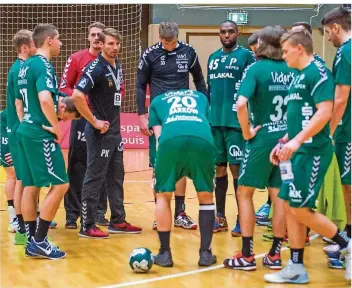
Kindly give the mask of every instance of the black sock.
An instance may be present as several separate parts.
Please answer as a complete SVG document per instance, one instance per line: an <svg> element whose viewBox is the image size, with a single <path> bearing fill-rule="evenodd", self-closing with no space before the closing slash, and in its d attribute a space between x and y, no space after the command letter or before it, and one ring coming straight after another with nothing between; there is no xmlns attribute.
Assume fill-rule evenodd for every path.
<svg viewBox="0 0 352 288"><path fill-rule="evenodd" d="M8 206L10 206L14 207L14 200L7 200Z"/></svg>
<svg viewBox="0 0 352 288"><path fill-rule="evenodd" d="M346 226L344 230L347 234L348 237L351 238L351 224L346 224Z"/></svg>
<svg viewBox="0 0 352 288"><path fill-rule="evenodd" d="M185 196L175 196L175 218L180 214L184 212L185 210Z"/></svg>
<svg viewBox="0 0 352 288"><path fill-rule="evenodd" d="M154 198L155 204L157 202L157 198Z"/></svg>
<svg viewBox="0 0 352 288"><path fill-rule="evenodd" d="M281 249L282 245L283 238L274 237L273 239L273 243L271 249L270 248L269 254L270 256L274 256L276 254L280 254Z"/></svg>
<svg viewBox="0 0 352 288"><path fill-rule="evenodd" d="M236 200L237 210L238 211L237 216L239 222L239 204L237 195L238 187L238 179L235 179L234 177L233 181L234 191Z"/></svg>
<svg viewBox="0 0 352 288"><path fill-rule="evenodd" d="M224 215L225 217L225 211L226 195L228 187L228 176L226 175L222 177L216 177L215 195L216 199L216 207L217 213L221 213L223 217Z"/></svg>
<svg viewBox="0 0 352 288"><path fill-rule="evenodd" d="M268 199L266 205L267 203L270 207L272 203L271 199L270 194L270 193L268 193Z"/></svg>
<svg viewBox="0 0 352 288"><path fill-rule="evenodd" d="M291 261L295 264L303 264L303 258L304 252L304 248L298 249L294 249L292 248L290 249L291 253Z"/></svg>
<svg viewBox="0 0 352 288"><path fill-rule="evenodd" d="M307 226L307 232L306 236L309 236L310 230L309 226L308 228Z"/></svg>
<svg viewBox="0 0 352 288"><path fill-rule="evenodd" d="M39 221L38 228L35 234L35 241L38 243L44 241L44 240L47 236L47 235L51 221L47 221L40 218Z"/></svg>
<svg viewBox="0 0 352 288"><path fill-rule="evenodd" d="M343 231L338 230L336 234L332 239L335 242L340 246L340 249L343 249L347 247L350 240L347 236Z"/></svg>
<svg viewBox="0 0 352 288"><path fill-rule="evenodd" d="M204 250L208 250L211 249L211 245L213 233L213 226L215 219L215 205L213 204L203 204L205 205L200 204L199 211L199 222L201 238L201 242L200 249L204 251Z"/></svg>
<svg viewBox="0 0 352 288"><path fill-rule="evenodd" d="M36 230L37 226L37 222L35 221L24 221L26 232L28 240L29 241L31 241L31 238L34 237Z"/></svg>
<svg viewBox="0 0 352 288"><path fill-rule="evenodd" d="M24 222L23 215L21 214L17 214L16 216L18 220L19 233L20 232L22 234L26 233L25 225Z"/></svg>
<svg viewBox="0 0 352 288"><path fill-rule="evenodd" d="M158 231L158 234L160 242L160 253L163 253L165 251L170 251L170 231L166 231L164 232Z"/></svg>
<svg viewBox="0 0 352 288"><path fill-rule="evenodd" d="M242 237L242 255L245 257L249 257L253 255L253 236L251 237Z"/></svg>

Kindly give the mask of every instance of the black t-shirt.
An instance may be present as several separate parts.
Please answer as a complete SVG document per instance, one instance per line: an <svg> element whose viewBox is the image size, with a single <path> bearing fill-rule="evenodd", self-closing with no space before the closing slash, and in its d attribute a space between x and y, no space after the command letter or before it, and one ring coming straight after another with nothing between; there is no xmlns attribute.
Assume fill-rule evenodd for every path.
<svg viewBox="0 0 352 288"><path fill-rule="evenodd" d="M116 58L116 69L107 62L100 53L98 57L87 65L82 75L75 88L88 95L89 102L93 113L99 120L104 120L109 121L110 125L109 131L103 135L107 136L116 136L120 134L120 122L121 92L123 79L121 65Z"/></svg>

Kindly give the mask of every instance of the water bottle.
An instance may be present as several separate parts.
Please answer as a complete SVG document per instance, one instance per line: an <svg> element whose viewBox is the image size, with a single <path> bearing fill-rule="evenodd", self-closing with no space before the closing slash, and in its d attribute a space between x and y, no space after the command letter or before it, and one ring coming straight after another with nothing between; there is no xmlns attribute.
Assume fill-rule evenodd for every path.
<svg viewBox="0 0 352 288"><path fill-rule="evenodd" d="M292 164L290 160L286 160L288 161L280 161L279 165L281 177L283 183L288 184L293 182L294 176L292 170ZM281 150L284 144L282 141L279 141L280 144L280 148Z"/></svg>

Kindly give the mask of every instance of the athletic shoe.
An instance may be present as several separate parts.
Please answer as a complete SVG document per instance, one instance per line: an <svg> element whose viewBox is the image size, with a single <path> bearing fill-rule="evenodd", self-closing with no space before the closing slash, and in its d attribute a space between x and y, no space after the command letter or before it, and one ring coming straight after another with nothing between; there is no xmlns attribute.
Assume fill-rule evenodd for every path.
<svg viewBox="0 0 352 288"><path fill-rule="evenodd" d="M273 230L272 227L273 229L272 223L271 221L267 226L267 231L272 231Z"/></svg>
<svg viewBox="0 0 352 288"><path fill-rule="evenodd" d="M345 274L345 279L349 281L351 280L351 240L350 240L347 247L343 249L340 250L341 254L343 254L345 258L345 269L346 267Z"/></svg>
<svg viewBox="0 0 352 288"><path fill-rule="evenodd" d="M257 217L256 220L256 224L259 226L267 226L271 223L270 219L266 216L262 216L264 217Z"/></svg>
<svg viewBox="0 0 352 288"><path fill-rule="evenodd" d="M100 226L109 226L110 224L109 220L104 217L106 216L102 215L101 216L97 216L95 220L96 224Z"/></svg>
<svg viewBox="0 0 352 288"><path fill-rule="evenodd" d="M49 226L50 229L55 229L57 227L57 223L55 221L51 221L50 225Z"/></svg>
<svg viewBox="0 0 352 288"><path fill-rule="evenodd" d="M323 237L322 240L326 243L330 245L336 245L336 243L332 240L326 237Z"/></svg>
<svg viewBox="0 0 352 288"><path fill-rule="evenodd" d="M282 260L280 254L276 254L273 256L269 255L271 254L266 254L263 259L262 261L264 266L270 269L274 270L278 270L282 269Z"/></svg>
<svg viewBox="0 0 352 288"><path fill-rule="evenodd" d="M26 250L26 256L31 256L29 257L38 256L45 258L55 260L64 258L66 255L66 253L61 251L62 250L57 249L57 247L53 245L49 242L47 237L41 242L37 243L34 238L33 236L29 244L27 245Z"/></svg>
<svg viewBox="0 0 352 288"><path fill-rule="evenodd" d="M16 232L18 229L18 218L16 217L12 219L9 223L8 228L8 232L12 233L16 233Z"/></svg>
<svg viewBox="0 0 352 288"><path fill-rule="evenodd" d="M277 273L269 274L264 275L265 282L266 281L272 283L286 283L301 284L305 284L309 282L308 274L307 273L303 264L294 264L291 259L290 259L286 267L281 270L281 271Z"/></svg>
<svg viewBox="0 0 352 288"><path fill-rule="evenodd" d="M24 233L16 232L15 235L14 240L14 244L17 245L22 245L26 246L27 238L26 233Z"/></svg>
<svg viewBox="0 0 352 288"><path fill-rule="evenodd" d="M266 217L266 219L269 215L270 211L270 205L266 203L267 204L262 205L257 211L255 214L256 218L262 218Z"/></svg>
<svg viewBox="0 0 352 288"><path fill-rule="evenodd" d="M227 222L226 217L221 214L223 213L217 213L217 215L214 222L213 232L215 233L218 232L224 232L228 231L228 226Z"/></svg>
<svg viewBox="0 0 352 288"><path fill-rule="evenodd" d="M336 269L345 269L345 265L344 261L343 261L339 259L328 259L328 264L329 268Z"/></svg>
<svg viewBox="0 0 352 288"><path fill-rule="evenodd" d="M83 230L82 226L81 229L79 233L79 236L85 238L103 239L109 238L109 234L106 233L96 226L94 226L87 231L83 231Z"/></svg>
<svg viewBox="0 0 352 288"><path fill-rule="evenodd" d="M339 252L340 248L340 246L336 244L334 245L328 245L323 248L324 253L335 252Z"/></svg>
<svg viewBox="0 0 352 288"><path fill-rule="evenodd" d="M332 252L328 252L326 253L326 257L329 259L342 259L340 260L344 259L344 255L342 255L340 251L333 252L332 250Z"/></svg>
<svg viewBox="0 0 352 288"><path fill-rule="evenodd" d="M123 223L117 224L113 224L111 223L108 228L108 232L112 234L137 234L141 233L142 229L142 228L129 224L131 223L125 222Z"/></svg>
<svg viewBox="0 0 352 288"><path fill-rule="evenodd" d="M154 221L152 227L153 230L157 230L157 225L156 221Z"/></svg>
<svg viewBox="0 0 352 288"><path fill-rule="evenodd" d="M193 230L197 229L198 226L197 225L190 216L188 216L185 212L181 212L174 220L174 226L176 227L180 227L186 229Z"/></svg>
<svg viewBox="0 0 352 288"><path fill-rule="evenodd" d="M66 220L65 228L68 229L77 229L78 227L76 221L72 219L67 219L69 220Z"/></svg>
<svg viewBox="0 0 352 288"><path fill-rule="evenodd" d="M211 265L216 263L217 261L217 259L215 255L213 255L211 250L199 250L199 254L200 258L199 259L198 266L211 266Z"/></svg>
<svg viewBox="0 0 352 288"><path fill-rule="evenodd" d="M274 238L273 232L267 232L269 233L264 233L262 237L262 240L266 242L273 242L273 238Z"/></svg>
<svg viewBox="0 0 352 288"><path fill-rule="evenodd" d="M232 257L234 258L226 259L225 259L223 263L226 268L238 270L242 270L249 271L256 270L256 262L253 254L249 257L244 257L242 254L242 252L239 252Z"/></svg>
<svg viewBox="0 0 352 288"><path fill-rule="evenodd" d="M164 251L162 254L160 250L159 249L159 254L154 256L153 257L154 264L159 265L157 266L168 267L173 267L174 262L173 262L172 258L171 251Z"/></svg>
<svg viewBox="0 0 352 288"><path fill-rule="evenodd" d="M237 217L236 224L231 232L232 237L241 237L241 230L240 223L238 215Z"/></svg>

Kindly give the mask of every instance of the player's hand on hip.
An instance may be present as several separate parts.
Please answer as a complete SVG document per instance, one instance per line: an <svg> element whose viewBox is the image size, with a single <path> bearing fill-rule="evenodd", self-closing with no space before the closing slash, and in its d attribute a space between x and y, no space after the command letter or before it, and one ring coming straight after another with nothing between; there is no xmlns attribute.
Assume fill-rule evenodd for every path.
<svg viewBox="0 0 352 288"><path fill-rule="evenodd" d="M54 140L56 143L60 143L62 137L60 125L58 123L55 127L51 127L43 125L42 126L43 129L55 135L56 137L56 139Z"/></svg>
<svg viewBox="0 0 352 288"><path fill-rule="evenodd" d="M103 134L107 132L109 128L110 124L108 121L100 120L96 119L94 123L94 127L99 130L100 130L101 134Z"/></svg>
<svg viewBox="0 0 352 288"><path fill-rule="evenodd" d="M278 157L280 161L285 161L289 160L294 153L300 148L301 144L297 140L293 139L291 140L285 144L284 145L280 151Z"/></svg>
<svg viewBox="0 0 352 288"><path fill-rule="evenodd" d="M278 156L280 151L280 145L283 145L279 143L272 149L272 150L270 154L270 162L273 164L278 166L279 164L279 160Z"/></svg>
<svg viewBox="0 0 352 288"><path fill-rule="evenodd" d="M149 122L147 116L148 115L142 114L144 115L139 115L139 127L142 134L146 136L151 136L152 134L149 129Z"/></svg>
<svg viewBox="0 0 352 288"><path fill-rule="evenodd" d="M247 135L243 135L245 140L249 140L255 137L258 131L261 127L259 124L258 126L254 127L255 126L251 126L248 133L245 134Z"/></svg>
<svg viewBox="0 0 352 288"><path fill-rule="evenodd" d="M10 153L6 153L5 156L5 162L9 164L12 164L13 163L12 158Z"/></svg>

